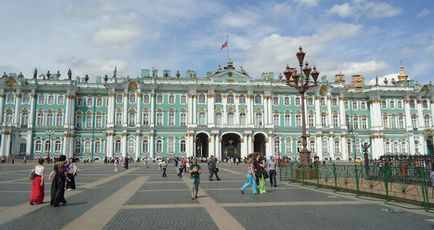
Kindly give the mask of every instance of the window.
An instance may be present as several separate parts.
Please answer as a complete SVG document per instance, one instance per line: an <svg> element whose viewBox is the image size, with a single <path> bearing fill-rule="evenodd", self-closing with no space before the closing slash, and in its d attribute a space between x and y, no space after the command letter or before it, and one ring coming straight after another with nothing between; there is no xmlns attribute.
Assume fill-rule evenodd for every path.
<svg viewBox="0 0 434 230"><path fill-rule="evenodd" d="M364 101L362 101L360 106L361 110L366 110L366 102Z"/></svg>
<svg viewBox="0 0 434 230"><path fill-rule="evenodd" d="M39 140L38 139L35 143L35 150L36 152L40 152L41 150L41 141Z"/></svg>
<svg viewBox="0 0 434 230"><path fill-rule="evenodd" d="M20 143L19 149L19 153L22 154L26 154L26 143Z"/></svg>
<svg viewBox="0 0 434 230"><path fill-rule="evenodd" d="M22 126L27 126L28 124L28 119L29 115L27 111L25 110L21 113L21 117L20 121L21 120L20 122Z"/></svg>
<svg viewBox="0 0 434 230"><path fill-rule="evenodd" d="M84 104L84 99L82 97L78 97L77 100L77 106L83 106Z"/></svg>
<svg viewBox="0 0 434 230"><path fill-rule="evenodd" d="M91 143L89 139L86 139L84 147L84 152L86 153L90 153L91 151Z"/></svg>
<svg viewBox="0 0 434 230"><path fill-rule="evenodd" d="M322 152L323 154L327 154L328 152L328 143L327 139L323 139L322 142Z"/></svg>
<svg viewBox="0 0 434 230"><path fill-rule="evenodd" d="M143 117L143 125L149 125L149 113L148 112L144 112Z"/></svg>
<svg viewBox="0 0 434 230"><path fill-rule="evenodd" d="M345 118L346 126L349 128L351 128L350 119L348 115L346 115Z"/></svg>
<svg viewBox="0 0 434 230"><path fill-rule="evenodd" d="M128 115L128 126L130 127L134 127L135 125L136 114L135 111L130 111Z"/></svg>
<svg viewBox="0 0 434 230"><path fill-rule="evenodd" d="M353 116L353 127L355 130L359 129L359 119L356 115L354 118Z"/></svg>
<svg viewBox="0 0 434 230"><path fill-rule="evenodd" d="M45 142L45 146L44 151L47 152L51 152L51 141L50 140L46 140Z"/></svg>
<svg viewBox="0 0 434 230"><path fill-rule="evenodd" d="M415 108L415 101L412 99L410 99L409 102L410 108Z"/></svg>
<svg viewBox="0 0 434 230"><path fill-rule="evenodd" d="M123 103L123 95L121 94L116 94L116 103L119 104Z"/></svg>
<svg viewBox="0 0 434 230"><path fill-rule="evenodd" d="M186 151L186 141L185 140L181 140L180 145L180 149L181 153L185 153Z"/></svg>
<svg viewBox="0 0 434 230"><path fill-rule="evenodd" d="M101 154L101 143L98 139L94 144L94 151L98 156L100 152Z"/></svg>
<svg viewBox="0 0 434 230"><path fill-rule="evenodd" d="M327 128L327 115L326 114L322 114L321 117L321 125L323 128Z"/></svg>
<svg viewBox="0 0 434 230"><path fill-rule="evenodd" d="M337 104L337 98L333 98L332 101L332 106L337 106L338 102Z"/></svg>
<svg viewBox="0 0 434 230"><path fill-rule="evenodd" d="M315 146L315 139L313 138L312 137L309 144L309 148L311 152L316 152L315 149L316 151Z"/></svg>
<svg viewBox="0 0 434 230"><path fill-rule="evenodd" d="M234 96L232 95L228 95L227 98L227 103L230 104L234 104Z"/></svg>
<svg viewBox="0 0 434 230"><path fill-rule="evenodd" d="M395 107L395 101L394 100L390 100L390 101L389 105L391 109L394 109Z"/></svg>
<svg viewBox="0 0 434 230"><path fill-rule="evenodd" d="M256 113L255 120L255 125L260 126L262 126L263 122L262 121L262 113Z"/></svg>
<svg viewBox="0 0 434 230"><path fill-rule="evenodd" d="M362 120L361 126L363 126L361 128L365 130L368 129L367 124L367 117L363 117Z"/></svg>
<svg viewBox="0 0 434 230"><path fill-rule="evenodd" d="M199 115L199 125L206 125L206 116L205 112L200 112Z"/></svg>
<svg viewBox="0 0 434 230"><path fill-rule="evenodd" d="M307 104L310 106L314 105L314 98L312 97L308 97L307 100Z"/></svg>
<svg viewBox="0 0 434 230"><path fill-rule="evenodd" d="M143 143L143 147L142 145L143 151L144 153L148 153L149 151L149 144L148 140L144 140Z"/></svg>
<svg viewBox="0 0 434 230"><path fill-rule="evenodd" d="M53 105L54 103L54 95L50 94L48 97L48 103L49 105Z"/></svg>
<svg viewBox="0 0 434 230"><path fill-rule="evenodd" d="M280 142L278 138L277 137L274 141L274 153L280 153Z"/></svg>
<svg viewBox="0 0 434 230"><path fill-rule="evenodd" d="M349 109L349 105L348 101L345 101L344 104L345 109L348 110Z"/></svg>
<svg viewBox="0 0 434 230"><path fill-rule="evenodd" d="M186 120L186 114L187 113L183 112L181 114L181 120L180 118L181 122L180 120L181 126L186 126L187 121Z"/></svg>
<svg viewBox="0 0 434 230"><path fill-rule="evenodd" d="M43 114L40 110L40 112L38 112L36 125L38 126L42 126L43 124Z"/></svg>
<svg viewBox="0 0 434 230"><path fill-rule="evenodd" d="M174 153L174 141L175 143L174 138L169 138L168 145L168 152L170 153Z"/></svg>
<svg viewBox="0 0 434 230"><path fill-rule="evenodd" d="M64 96L63 95L59 95L57 98L57 104L59 105L63 105L64 103Z"/></svg>
<svg viewBox="0 0 434 230"><path fill-rule="evenodd" d="M122 125L122 119L123 115L122 111L118 111L117 110L116 115L115 125Z"/></svg>
<svg viewBox="0 0 434 230"><path fill-rule="evenodd" d="M168 122L169 126L174 126L175 124L175 113L173 112L169 112L169 120Z"/></svg>
<svg viewBox="0 0 434 230"><path fill-rule="evenodd" d="M38 104L40 105L44 104L44 94L40 94L38 97Z"/></svg>
<svg viewBox="0 0 434 230"><path fill-rule="evenodd" d="M101 113L97 113L96 118L96 127L98 128L102 128L102 115Z"/></svg>
<svg viewBox="0 0 434 230"><path fill-rule="evenodd" d="M397 102L397 107L400 109L402 109L402 102L403 101L399 100Z"/></svg>
<svg viewBox="0 0 434 230"><path fill-rule="evenodd" d="M56 126L62 126L63 124L63 115L62 111L58 111L56 117Z"/></svg>
<svg viewBox="0 0 434 230"><path fill-rule="evenodd" d="M8 110L6 113L6 124L11 125L13 122L14 112L12 110Z"/></svg>
<svg viewBox="0 0 434 230"><path fill-rule="evenodd" d="M301 106L301 98L300 97L296 97L295 100L295 105L299 106L300 104Z"/></svg>
<svg viewBox="0 0 434 230"><path fill-rule="evenodd" d="M61 141L60 140L56 140L55 145L55 150L56 152L60 152L61 148Z"/></svg>
<svg viewBox="0 0 434 230"><path fill-rule="evenodd" d="M92 128L92 117L93 117L91 113L87 113L86 116L86 128Z"/></svg>
<svg viewBox="0 0 434 230"><path fill-rule="evenodd" d="M116 140L115 143L115 153L120 153L121 151L121 141L120 140Z"/></svg>
<svg viewBox="0 0 434 230"><path fill-rule="evenodd" d="M163 95L159 94L161 95L157 95L157 104L162 104L163 102Z"/></svg>
<svg viewBox="0 0 434 230"><path fill-rule="evenodd" d="M295 119L295 126L297 127L301 127L301 115L300 114L296 114Z"/></svg>
<svg viewBox="0 0 434 230"><path fill-rule="evenodd" d="M157 153L161 153L162 151L162 140L157 140L156 147L156 151Z"/></svg>
<svg viewBox="0 0 434 230"><path fill-rule="evenodd" d="M162 126L163 124L163 113L161 112L157 112L156 123L157 126Z"/></svg>
<svg viewBox="0 0 434 230"><path fill-rule="evenodd" d="M308 116L308 127L313 128L314 126L314 114L312 113L311 112Z"/></svg>
<svg viewBox="0 0 434 230"><path fill-rule="evenodd" d="M279 97L275 96L274 98L273 96L273 105L279 105Z"/></svg>
<svg viewBox="0 0 434 230"><path fill-rule="evenodd" d="M222 103L222 98L220 94L219 94L215 96L215 103Z"/></svg>
<svg viewBox="0 0 434 230"><path fill-rule="evenodd" d="M273 122L274 126L278 126L276 127L280 126L279 115L280 114L276 113L273 115Z"/></svg>
<svg viewBox="0 0 434 230"><path fill-rule="evenodd" d="M78 138L76 141L75 139L74 152L74 153L78 154L81 153L81 142Z"/></svg>
<svg viewBox="0 0 434 230"><path fill-rule="evenodd" d="M145 94L144 96L143 94L143 103L145 104L149 104L149 99L150 101L149 96L150 95Z"/></svg>
<svg viewBox="0 0 434 230"><path fill-rule="evenodd" d="M222 125L222 114L219 112L218 111L215 115L216 123L216 125Z"/></svg>
<svg viewBox="0 0 434 230"><path fill-rule="evenodd" d="M382 108L387 108L387 105L385 100L382 100L381 102Z"/></svg>
<svg viewBox="0 0 434 230"><path fill-rule="evenodd" d="M353 101L352 104L352 108L353 110L357 110L358 106L357 105L357 101Z"/></svg>
<svg viewBox="0 0 434 230"><path fill-rule="evenodd" d="M398 128L403 129L404 127L404 118L402 114L400 114L398 118Z"/></svg>
<svg viewBox="0 0 434 230"><path fill-rule="evenodd" d="M395 140L392 145L392 152L393 154L397 154L398 152L398 148L399 146L397 142Z"/></svg>
<svg viewBox="0 0 434 230"><path fill-rule="evenodd" d="M336 129L339 125L339 121L338 116L337 114L333 114L332 121L333 119L333 125Z"/></svg>
<svg viewBox="0 0 434 230"><path fill-rule="evenodd" d="M286 113L284 117L285 121L285 127L290 127L290 122L291 124L290 119L290 114L288 113Z"/></svg>
<svg viewBox="0 0 434 230"><path fill-rule="evenodd" d="M302 141L300 140L298 141L297 142L297 152L301 152L299 151L302 150L303 146L302 145Z"/></svg>
<svg viewBox="0 0 434 230"><path fill-rule="evenodd" d="M169 104L174 104L175 102L175 97L172 93L170 96L169 94Z"/></svg>
<svg viewBox="0 0 434 230"><path fill-rule="evenodd" d="M431 128L431 117L429 115L425 115L424 118L424 122L425 128Z"/></svg>
<svg viewBox="0 0 434 230"><path fill-rule="evenodd" d="M339 140L336 140L334 143L334 152L336 153L340 153L340 144Z"/></svg>
<svg viewBox="0 0 434 230"><path fill-rule="evenodd" d="M228 125L234 125L234 113L233 112L229 112L227 115L227 119Z"/></svg>
<svg viewBox="0 0 434 230"><path fill-rule="evenodd" d="M22 103L25 104L29 104L30 102L30 94L26 93L24 95L23 93Z"/></svg>
<svg viewBox="0 0 434 230"><path fill-rule="evenodd" d="M425 109L429 108L428 107L428 101L427 100L423 100L422 103L422 107Z"/></svg>
<svg viewBox="0 0 434 230"><path fill-rule="evenodd" d="M403 154L405 154L407 150L406 149L406 143L404 140L402 143L401 141L400 152Z"/></svg>
<svg viewBox="0 0 434 230"><path fill-rule="evenodd" d="M181 98L181 104L186 104L187 100L185 95L182 95Z"/></svg>
<svg viewBox="0 0 434 230"><path fill-rule="evenodd" d="M128 140L128 154L133 154L135 149L135 145L134 138L133 140L132 138Z"/></svg>
<svg viewBox="0 0 434 230"><path fill-rule="evenodd" d="M47 115L46 124L48 126L52 126L53 124L53 114L50 110Z"/></svg>
<svg viewBox="0 0 434 230"><path fill-rule="evenodd" d="M411 116L411 120L413 128L417 128L418 124L417 120L417 116L418 115L414 114Z"/></svg>
<svg viewBox="0 0 434 230"><path fill-rule="evenodd" d="M393 129L396 129L396 117L394 113L391 117L390 121L391 125L389 126Z"/></svg>
<svg viewBox="0 0 434 230"><path fill-rule="evenodd" d="M255 98L255 104L261 104L262 103L262 99L260 95L256 95Z"/></svg>
<svg viewBox="0 0 434 230"><path fill-rule="evenodd" d="M383 126L384 128L388 128L388 117L386 113L384 116L383 114Z"/></svg>
<svg viewBox="0 0 434 230"><path fill-rule="evenodd" d="M288 156L291 152L291 148L292 150L291 145L291 138L287 138L285 144L285 149Z"/></svg>
<svg viewBox="0 0 434 230"><path fill-rule="evenodd" d="M14 94L10 93L8 93L6 97L6 103L14 103Z"/></svg>
<svg viewBox="0 0 434 230"><path fill-rule="evenodd" d="M129 96L129 103L134 104L136 103L136 95L133 93L132 92Z"/></svg>
<svg viewBox="0 0 434 230"><path fill-rule="evenodd" d="M246 97L244 95L240 95L239 98L239 103L242 104L246 103Z"/></svg>
<svg viewBox="0 0 434 230"><path fill-rule="evenodd" d="M93 98L92 97L88 97L86 101L88 107L94 106L93 105Z"/></svg>
<svg viewBox="0 0 434 230"><path fill-rule="evenodd" d="M284 102L285 105L290 105L290 98L289 97L285 97Z"/></svg>
<svg viewBox="0 0 434 230"><path fill-rule="evenodd" d="M241 126L246 125L246 114L244 113L240 113L240 118L239 116L240 121L239 122Z"/></svg>
<svg viewBox="0 0 434 230"><path fill-rule="evenodd" d="M321 106L325 106L326 104L326 102L325 97L321 97L320 100L320 104Z"/></svg>
<svg viewBox="0 0 434 230"><path fill-rule="evenodd" d="M200 100L197 102L203 104L206 103L206 98L204 94L200 94L198 99Z"/></svg>

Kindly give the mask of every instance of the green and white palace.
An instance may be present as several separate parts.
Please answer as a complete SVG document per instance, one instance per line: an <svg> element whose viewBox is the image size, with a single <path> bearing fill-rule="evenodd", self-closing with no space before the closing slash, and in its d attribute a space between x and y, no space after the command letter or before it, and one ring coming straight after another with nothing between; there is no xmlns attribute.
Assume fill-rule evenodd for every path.
<svg viewBox="0 0 434 230"><path fill-rule="evenodd" d="M70 70L65 76L55 73L38 74L36 68L33 76L26 77L22 74L4 73L0 80L0 156L27 155L31 158L54 157L62 154L89 160L107 157L127 156L145 158L188 156L206 157L214 155L220 158L244 157L253 152L262 152L268 155L279 155L297 159L301 143L301 98L296 90L286 85L279 76L267 72L253 78L242 68L235 68L230 59L226 65L200 78L195 71L189 70L185 75L167 70L143 69L138 77L117 76L116 71L108 77L93 76L91 81L88 75L72 79ZM393 79L367 84L363 76L355 75L345 81L345 75L337 74L332 81L322 78L318 86L308 91L306 101L306 121L308 136L308 147L314 156L318 156L322 159L345 160L363 158L361 145L366 142L371 143L369 157L374 159L386 154L433 154L433 125L434 111L433 88L430 83L424 84L409 79L402 65L400 73Z"/></svg>

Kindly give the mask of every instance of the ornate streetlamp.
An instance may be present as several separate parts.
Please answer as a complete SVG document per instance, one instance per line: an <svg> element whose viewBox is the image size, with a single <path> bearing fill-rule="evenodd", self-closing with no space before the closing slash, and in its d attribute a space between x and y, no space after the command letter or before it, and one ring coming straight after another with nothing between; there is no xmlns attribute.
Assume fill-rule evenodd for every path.
<svg viewBox="0 0 434 230"><path fill-rule="evenodd" d="M50 154L52 146L51 139L51 137L54 133L54 131L50 129L47 129L45 133L48 138L49 144L47 154L47 159L48 157L47 161L49 161L46 163L50 163Z"/></svg>
<svg viewBox="0 0 434 230"><path fill-rule="evenodd" d="M302 47L300 47L296 55L299 62L300 69L300 73L298 74L296 68L291 68L287 66L284 73L286 80L287 85L294 88L299 92L301 96L302 118L302 142L303 148L299 151L300 157L300 161L303 166L310 165L311 163L310 151L306 148L307 144L306 124L306 120L305 101L305 94L307 90L318 85L318 80L319 72L317 71L315 65L312 70L306 61L305 64L304 62L305 53L302 51Z"/></svg>

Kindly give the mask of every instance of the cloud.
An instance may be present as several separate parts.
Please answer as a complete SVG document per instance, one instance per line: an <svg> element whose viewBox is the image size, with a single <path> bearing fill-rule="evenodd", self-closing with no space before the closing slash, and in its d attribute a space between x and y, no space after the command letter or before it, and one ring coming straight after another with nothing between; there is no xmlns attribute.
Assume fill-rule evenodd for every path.
<svg viewBox="0 0 434 230"><path fill-rule="evenodd" d="M418 18L422 18L430 15L431 13L431 11L427 9L424 9L420 11L417 16Z"/></svg>
<svg viewBox="0 0 434 230"><path fill-rule="evenodd" d="M386 78L388 82L388 84L391 84L393 78L396 81L398 81L398 76L397 78L398 73L390 73L378 78L378 85L385 85L384 81L385 81ZM370 85L376 85L376 77L375 77L370 80L369 80L367 84Z"/></svg>
<svg viewBox="0 0 434 230"><path fill-rule="evenodd" d="M362 17L375 18L380 18L393 17L401 14L402 10L395 6L382 2L378 2L358 0L354 0L350 3L336 4L327 11L331 15L337 15L341 17L354 17L358 18Z"/></svg>
<svg viewBox="0 0 434 230"><path fill-rule="evenodd" d="M432 41L431 44L430 44L426 47L425 51L431 54L432 55L434 55L434 41Z"/></svg>
<svg viewBox="0 0 434 230"><path fill-rule="evenodd" d="M74 77L78 75L84 76L85 74L89 74L89 76L93 76L100 75L102 76L106 74L110 75L113 71L116 66L118 73L122 74L122 71L127 68L127 64L124 60L116 59L89 58L62 57L56 59L57 64L69 65L73 72Z"/></svg>
<svg viewBox="0 0 434 230"><path fill-rule="evenodd" d="M142 33L138 28L132 27L105 27L97 30L93 36L94 42L98 45L109 46L122 47L131 45L135 40L139 38ZM159 34L157 33L146 36L146 38L153 39L159 39Z"/></svg>
<svg viewBox="0 0 434 230"><path fill-rule="evenodd" d="M313 7L319 5L320 0L295 0L295 2L306 6L309 7Z"/></svg>
<svg viewBox="0 0 434 230"><path fill-rule="evenodd" d="M223 15L218 21L219 26L223 27L236 28L245 28L252 25L256 24L256 20L259 18L259 15L255 12L251 10L243 10L245 9L235 12L228 12Z"/></svg>

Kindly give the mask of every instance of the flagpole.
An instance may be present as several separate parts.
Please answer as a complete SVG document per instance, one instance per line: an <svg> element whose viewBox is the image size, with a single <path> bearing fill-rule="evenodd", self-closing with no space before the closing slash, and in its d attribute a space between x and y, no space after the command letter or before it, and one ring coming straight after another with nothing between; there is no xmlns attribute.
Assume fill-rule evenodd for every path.
<svg viewBox="0 0 434 230"><path fill-rule="evenodd" d="M227 50L227 62L229 59L229 46L228 39L228 35L225 36L227 36L227 40L226 41L228 45Z"/></svg>

